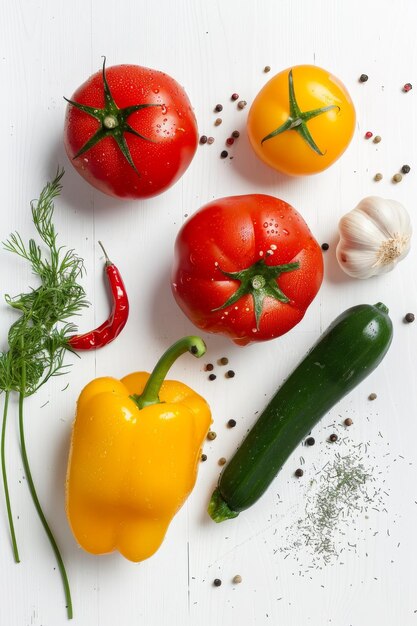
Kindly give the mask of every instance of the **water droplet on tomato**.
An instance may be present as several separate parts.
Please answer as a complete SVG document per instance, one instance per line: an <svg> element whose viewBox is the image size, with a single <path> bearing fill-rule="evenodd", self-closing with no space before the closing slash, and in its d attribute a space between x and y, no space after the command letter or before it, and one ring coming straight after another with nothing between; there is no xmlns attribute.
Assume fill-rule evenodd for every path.
<svg viewBox="0 0 417 626"><path fill-rule="evenodd" d="M282 229L282 233L286 235L289 235L290 234L288 230L286 229Z"/></svg>
<svg viewBox="0 0 417 626"><path fill-rule="evenodd" d="M161 112L164 116L167 112L167 108L164 103L161 107ZM164 121L166 121L165 119Z"/></svg>
<svg viewBox="0 0 417 626"><path fill-rule="evenodd" d="M159 92L159 88L158 90L157 88L153 90L155 94L158 94Z"/></svg>
<svg viewBox="0 0 417 626"><path fill-rule="evenodd" d="M267 228L268 226L268 222L264 222L263 225L264 228Z"/></svg>

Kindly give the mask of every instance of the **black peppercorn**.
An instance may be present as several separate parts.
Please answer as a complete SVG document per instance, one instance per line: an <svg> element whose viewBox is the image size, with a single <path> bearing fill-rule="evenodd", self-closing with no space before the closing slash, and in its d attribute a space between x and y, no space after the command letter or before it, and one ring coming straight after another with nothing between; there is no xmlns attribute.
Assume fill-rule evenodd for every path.
<svg viewBox="0 0 417 626"><path fill-rule="evenodd" d="M235 372L232 370L228 370L226 373L226 377L229 378L233 378L235 376Z"/></svg>
<svg viewBox="0 0 417 626"><path fill-rule="evenodd" d="M295 472L295 476L300 477L302 477L304 473L304 471L300 468L298 468Z"/></svg>
<svg viewBox="0 0 417 626"><path fill-rule="evenodd" d="M368 80L368 75L364 74L361 74L359 78L359 81L363 83L363 82L367 82Z"/></svg>
<svg viewBox="0 0 417 626"><path fill-rule="evenodd" d="M311 446L313 446L315 444L315 440L314 437L308 437L306 440L306 445Z"/></svg>
<svg viewBox="0 0 417 626"><path fill-rule="evenodd" d="M236 425L236 420L232 419L229 419L227 423L228 427L231 428L235 427Z"/></svg>
<svg viewBox="0 0 417 626"><path fill-rule="evenodd" d="M228 156L228 152L225 150L223 150L220 155L221 158L223 159L227 157Z"/></svg>
<svg viewBox="0 0 417 626"><path fill-rule="evenodd" d="M334 433L330 435L329 440L332 442L336 442L338 440L338 436Z"/></svg>
<svg viewBox="0 0 417 626"><path fill-rule="evenodd" d="M204 144L207 143L208 139L209 138L205 135L202 135L200 138L200 144Z"/></svg>
<svg viewBox="0 0 417 626"><path fill-rule="evenodd" d="M221 112L223 110L223 106L221 104L217 104L214 109L215 112Z"/></svg>
<svg viewBox="0 0 417 626"><path fill-rule="evenodd" d="M409 173L411 169L410 166L405 164L401 167L401 171L403 174L407 174Z"/></svg>
<svg viewBox="0 0 417 626"><path fill-rule="evenodd" d="M321 246L322 250L326 251L327 250L328 250L330 246L329 245L328 243L323 243Z"/></svg>
<svg viewBox="0 0 417 626"><path fill-rule="evenodd" d="M206 454L202 454L201 457L201 461L204 462L207 460L207 456Z"/></svg>
<svg viewBox="0 0 417 626"><path fill-rule="evenodd" d="M216 578L213 582L214 586L218 587L221 586L222 582L220 579Z"/></svg>
<svg viewBox="0 0 417 626"><path fill-rule="evenodd" d="M210 381L212 381L216 379L217 378L216 375L212 373L213 374L210 374L208 378L209 378Z"/></svg>
<svg viewBox="0 0 417 626"><path fill-rule="evenodd" d="M415 315L412 313L407 313L404 318L405 322L410 323L414 322L415 318Z"/></svg>

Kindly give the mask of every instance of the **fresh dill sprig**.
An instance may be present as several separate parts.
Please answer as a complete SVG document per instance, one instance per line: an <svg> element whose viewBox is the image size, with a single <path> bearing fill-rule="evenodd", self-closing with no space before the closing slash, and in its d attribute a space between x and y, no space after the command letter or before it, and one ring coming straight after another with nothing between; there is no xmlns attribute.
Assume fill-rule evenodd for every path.
<svg viewBox="0 0 417 626"><path fill-rule="evenodd" d="M12 233L3 246L5 250L13 253L30 263L33 274L37 277L38 285L15 296L5 295L5 300L19 315L8 331L8 350L0 354L0 389L5 395L1 442L1 462L7 511L15 561L19 563L19 557L10 503L5 458L5 435L10 393L17 392L19 396L19 430L22 459L30 492L37 512L53 549L63 581L68 617L72 618L72 605L68 579L59 549L41 507L31 474L26 448L23 420L24 399L33 394L52 377L64 374L67 367L64 362L65 352L71 349L67 341L77 328L67 319L81 313L82 309L88 306L84 289L79 283L84 271L83 261L74 251L57 245L57 235L53 221L54 201L62 189L61 181L64 171L58 170L54 179L44 187L38 200L31 203L32 220L40 240L39 244L32 238L26 245L19 233Z"/></svg>
<svg viewBox="0 0 417 626"><path fill-rule="evenodd" d="M8 337L10 366L5 382L0 378L1 389L13 390L28 396L33 394L51 377L62 373L65 352L68 348L67 340L76 328L71 324L66 322L67 318L80 314L82 309L88 306L83 287L77 282L83 275L84 267L83 260L72 250L57 246L57 235L53 222L54 200L59 194L62 188L60 181L64 173L63 170L57 172L53 181L48 183L42 191L38 201L31 202L31 208L33 223L41 240L47 249L47 256L43 255L41 247L31 238L27 246L18 233L13 233L3 245L5 249L30 262L33 273L40 282L38 286L13 297L7 294L5 298L7 304L21 314L9 330ZM26 383L24 390L21 386L21 370L24 363L26 371Z"/></svg>

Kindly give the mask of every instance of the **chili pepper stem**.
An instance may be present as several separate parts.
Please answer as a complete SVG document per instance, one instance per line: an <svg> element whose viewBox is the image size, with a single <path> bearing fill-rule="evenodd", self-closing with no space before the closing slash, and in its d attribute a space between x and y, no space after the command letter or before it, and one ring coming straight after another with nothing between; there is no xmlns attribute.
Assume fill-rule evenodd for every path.
<svg viewBox="0 0 417 626"><path fill-rule="evenodd" d="M98 243L100 246L104 254L106 261L105 265L108 266L108 265L112 265L112 263L101 241L98 241Z"/></svg>
<svg viewBox="0 0 417 626"><path fill-rule="evenodd" d="M8 486L7 473L5 458L5 448L6 426L9 403L10 391L6 391L5 395L2 426L1 441L1 463L3 484L8 520L13 553L14 559L17 564L20 560L16 538L12 513Z"/></svg>
<svg viewBox="0 0 417 626"><path fill-rule="evenodd" d="M68 619L72 619L73 615L72 601L68 578L63 560L59 549L55 539L44 514L39 500L33 480L28 459L26 446L23 420L24 390L26 386L26 367L23 363L21 378L21 390L19 394L19 429L21 449L21 453L23 464L30 493L35 507L46 534L49 540L57 561L58 568L61 574L66 602L67 613Z"/></svg>
<svg viewBox="0 0 417 626"><path fill-rule="evenodd" d="M134 394L131 397L140 409L160 402L159 397L160 388L169 370L175 361L183 354L188 351L196 357L199 358L205 354L206 348L204 341L200 338L196 336L186 336L175 343L164 353L157 363L150 376L141 395Z"/></svg>

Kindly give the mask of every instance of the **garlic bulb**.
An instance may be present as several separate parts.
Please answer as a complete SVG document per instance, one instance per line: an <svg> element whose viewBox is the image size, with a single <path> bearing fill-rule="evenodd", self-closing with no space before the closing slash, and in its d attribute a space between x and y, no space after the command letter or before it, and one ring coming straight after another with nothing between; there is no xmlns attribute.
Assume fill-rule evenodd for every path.
<svg viewBox="0 0 417 626"><path fill-rule="evenodd" d="M348 274L353 277L363 279L392 270L398 262L409 253L412 230L410 219L406 210L399 202L374 196L370 196L360 201L357 207L342 217L339 223L340 240L337 246L336 254L340 267Z"/></svg>

